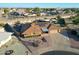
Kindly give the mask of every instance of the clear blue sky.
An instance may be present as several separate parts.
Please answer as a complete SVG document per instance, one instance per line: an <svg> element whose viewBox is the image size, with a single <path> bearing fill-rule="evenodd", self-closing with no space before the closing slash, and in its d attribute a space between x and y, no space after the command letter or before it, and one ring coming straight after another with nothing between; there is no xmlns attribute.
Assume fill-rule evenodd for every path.
<svg viewBox="0 0 79 59"><path fill-rule="evenodd" d="M10 8L14 7L17 8L31 8L29 7L33 8L35 7L48 8L58 8L56 7L65 8L79 8L79 3L0 3L0 8L5 8L3 7Z"/></svg>

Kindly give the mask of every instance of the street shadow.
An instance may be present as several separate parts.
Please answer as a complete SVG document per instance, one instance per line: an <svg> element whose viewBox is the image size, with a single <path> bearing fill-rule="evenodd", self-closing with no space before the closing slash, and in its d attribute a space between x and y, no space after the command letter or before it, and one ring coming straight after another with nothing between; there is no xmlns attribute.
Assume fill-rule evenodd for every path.
<svg viewBox="0 0 79 59"><path fill-rule="evenodd" d="M65 51L48 51L50 52L46 52L39 55L79 55L79 54L73 52Z"/></svg>

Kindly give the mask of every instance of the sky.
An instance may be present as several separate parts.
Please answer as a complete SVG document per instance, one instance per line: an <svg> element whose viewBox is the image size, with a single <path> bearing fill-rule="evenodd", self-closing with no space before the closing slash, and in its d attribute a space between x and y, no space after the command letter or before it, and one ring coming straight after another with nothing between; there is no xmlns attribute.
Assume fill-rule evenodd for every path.
<svg viewBox="0 0 79 59"><path fill-rule="evenodd" d="M0 3L0 8L32 8L36 7L45 8L79 8L79 3Z"/></svg>

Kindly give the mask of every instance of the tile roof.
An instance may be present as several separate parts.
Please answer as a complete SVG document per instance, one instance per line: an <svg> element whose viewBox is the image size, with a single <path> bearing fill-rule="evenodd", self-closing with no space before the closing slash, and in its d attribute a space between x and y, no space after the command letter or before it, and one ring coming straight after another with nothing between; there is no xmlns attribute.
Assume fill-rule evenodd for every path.
<svg viewBox="0 0 79 59"><path fill-rule="evenodd" d="M25 34L28 35L35 34L41 34L42 32L39 26L34 23L32 23L30 28L29 28L21 34Z"/></svg>

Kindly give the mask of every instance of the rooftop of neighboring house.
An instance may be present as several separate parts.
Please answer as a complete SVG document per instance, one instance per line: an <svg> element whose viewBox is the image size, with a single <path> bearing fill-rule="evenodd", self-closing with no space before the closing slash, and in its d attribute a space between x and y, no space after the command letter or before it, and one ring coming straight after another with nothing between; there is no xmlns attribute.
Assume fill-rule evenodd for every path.
<svg viewBox="0 0 79 59"><path fill-rule="evenodd" d="M47 21L41 20L38 20L34 21L34 22L41 27L46 27L46 29L49 25L49 22Z"/></svg>
<svg viewBox="0 0 79 59"><path fill-rule="evenodd" d="M19 13L15 11L11 12L7 15L19 16Z"/></svg>
<svg viewBox="0 0 79 59"><path fill-rule="evenodd" d="M26 34L37 33L38 34L42 32L40 28L40 26L39 26L34 23L32 23L31 26L32 27L30 27L25 31L21 34Z"/></svg>
<svg viewBox="0 0 79 59"><path fill-rule="evenodd" d="M26 13L25 10L25 9L19 9L16 11L20 14L24 13L22 14Z"/></svg>

